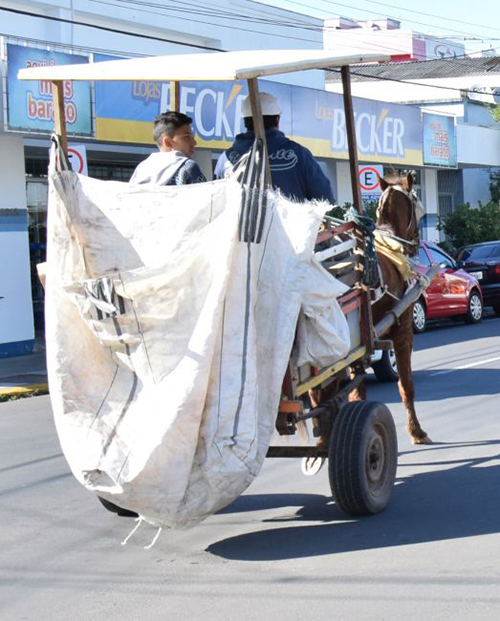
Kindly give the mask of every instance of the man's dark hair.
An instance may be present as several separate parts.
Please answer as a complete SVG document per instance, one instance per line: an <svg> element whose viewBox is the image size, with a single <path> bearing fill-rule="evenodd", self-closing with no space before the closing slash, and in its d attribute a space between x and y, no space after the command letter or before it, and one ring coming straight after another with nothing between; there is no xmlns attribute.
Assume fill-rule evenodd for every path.
<svg viewBox="0 0 500 621"><path fill-rule="evenodd" d="M279 124L280 115L264 115L263 117L264 129L269 129L278 128ZM253 117L244 117L244 125L248 131L254 131Z"/></svg>
<svg viewBox="0 0 500 621"><path fill-rule="evenodd" d="M169 111L159 115L154 119L153 130L153 137L157 145L161 147L163 136L168 135L170 138L176 130L184 125L191 124L193 120L185 114L175 111Z"/></svg>

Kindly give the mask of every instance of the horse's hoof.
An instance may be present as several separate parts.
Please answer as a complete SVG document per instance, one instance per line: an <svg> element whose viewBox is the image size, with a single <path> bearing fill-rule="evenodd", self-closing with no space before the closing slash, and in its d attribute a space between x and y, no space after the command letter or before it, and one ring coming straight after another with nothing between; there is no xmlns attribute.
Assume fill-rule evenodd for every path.
<svg viewBox="0 0 500 621"><path fill-rule="evenodd" d="M412 443L415 444L433 444L432 440L431 440L427 434L426 434L422 437L413 437L412 439Z"/></svg>

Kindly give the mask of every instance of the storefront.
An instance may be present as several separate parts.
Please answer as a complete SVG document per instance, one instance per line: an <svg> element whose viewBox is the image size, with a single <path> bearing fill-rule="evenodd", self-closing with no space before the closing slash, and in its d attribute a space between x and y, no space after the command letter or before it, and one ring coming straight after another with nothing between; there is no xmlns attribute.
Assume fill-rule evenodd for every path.
<svg viewBox="0 0 500 621"><path fill-rule="evenodd" d="M21 171L26 182L23 207L25 211L25 254L29 237L30 261L26 261L25 271L17 273L17 281L27 283L28 295L24 302L31 312L30 290L36 328L43 328L43 291L36 276L36 264L44 260L47 200L47 173L49 138L52 128L51 84L44 82L18 82L17 71L22 67L50 64L98 62L116 58L100 54L80 55L7 44L7 107L5 133L0 136L3 143L6 137L17 144L16 159L9 162L8 167ZM99 82L94 85L86 82L65 83L65 100L70 146L83 149L85 169L80 171L97 178L127 181L138 162L155 149L152 139L152 121L160 112L170 108L170 84L145 81L141 82ZM280 129L312 151L330 180L338 203L342 204L351 200L350 176L342 96L331 92L263 80L259 89L273 93L280 102L282 109ZM419 176L423 165L421 111L415 107L354 99L359 156L362 164L379 164L385 171L416 170ZM182 82L180 86L180 110L192 117L198 145L196 159L209 178L218 155L233 142L235 135L242 131L241 104L247 94L245 82ZM9 159L9 147L0 146L5 158Z"/></svg>

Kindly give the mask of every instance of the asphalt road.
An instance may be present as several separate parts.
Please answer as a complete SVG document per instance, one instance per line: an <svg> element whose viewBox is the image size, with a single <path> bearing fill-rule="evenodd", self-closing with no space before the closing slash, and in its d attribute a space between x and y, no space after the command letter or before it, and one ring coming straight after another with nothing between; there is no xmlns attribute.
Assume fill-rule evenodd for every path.
<svg viewBox="0 0 500 621"><path fill-rule="evenodd" d="M449 323L417 336L414 363L418 410L423 426L435 442L433 446L413 447L405 435L403 413L395 385L369 381L369 398L387 403L396 419L400 451L397 483L389 507L380 515L354 520L343 515L331 500L326 467L315 477L303 477L297 460L267 460L260 476L249 490L226 509L190 531L164 531L152 549L146 550L156 531L144 523L125 547L120 544L134 526L134 521L105 512L94 497L74 480L61 453L51 417L49 397L38 397L0 404L0 614L1 621L156 620L309 620L500 619L500 435L498 394L500 389L500 319L490 317L476 327Z"/></svg>

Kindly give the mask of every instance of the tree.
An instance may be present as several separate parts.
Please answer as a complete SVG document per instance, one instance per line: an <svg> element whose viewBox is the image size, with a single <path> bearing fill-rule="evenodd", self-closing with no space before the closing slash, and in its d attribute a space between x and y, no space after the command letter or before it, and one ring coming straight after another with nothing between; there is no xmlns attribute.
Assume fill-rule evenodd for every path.
<svg viewBox="0 0 500 621"><path fill-rule="evenodd" d="M438 229L443 231L447 238L445 246L453 255L462 247L470 244L500 239L500 204L495 201L491 201L483 205L481 202L477 208L471 208L469 203L460 206L452 213L440 218L438 224Z"/></svg>
<svg viewBox="0 0 500 621"><path fill-rule="evenodd" d="M490 174L491 183L490 184L490 190L491 198L493 202L500 203L500 172L494 172Z"/></svg>

